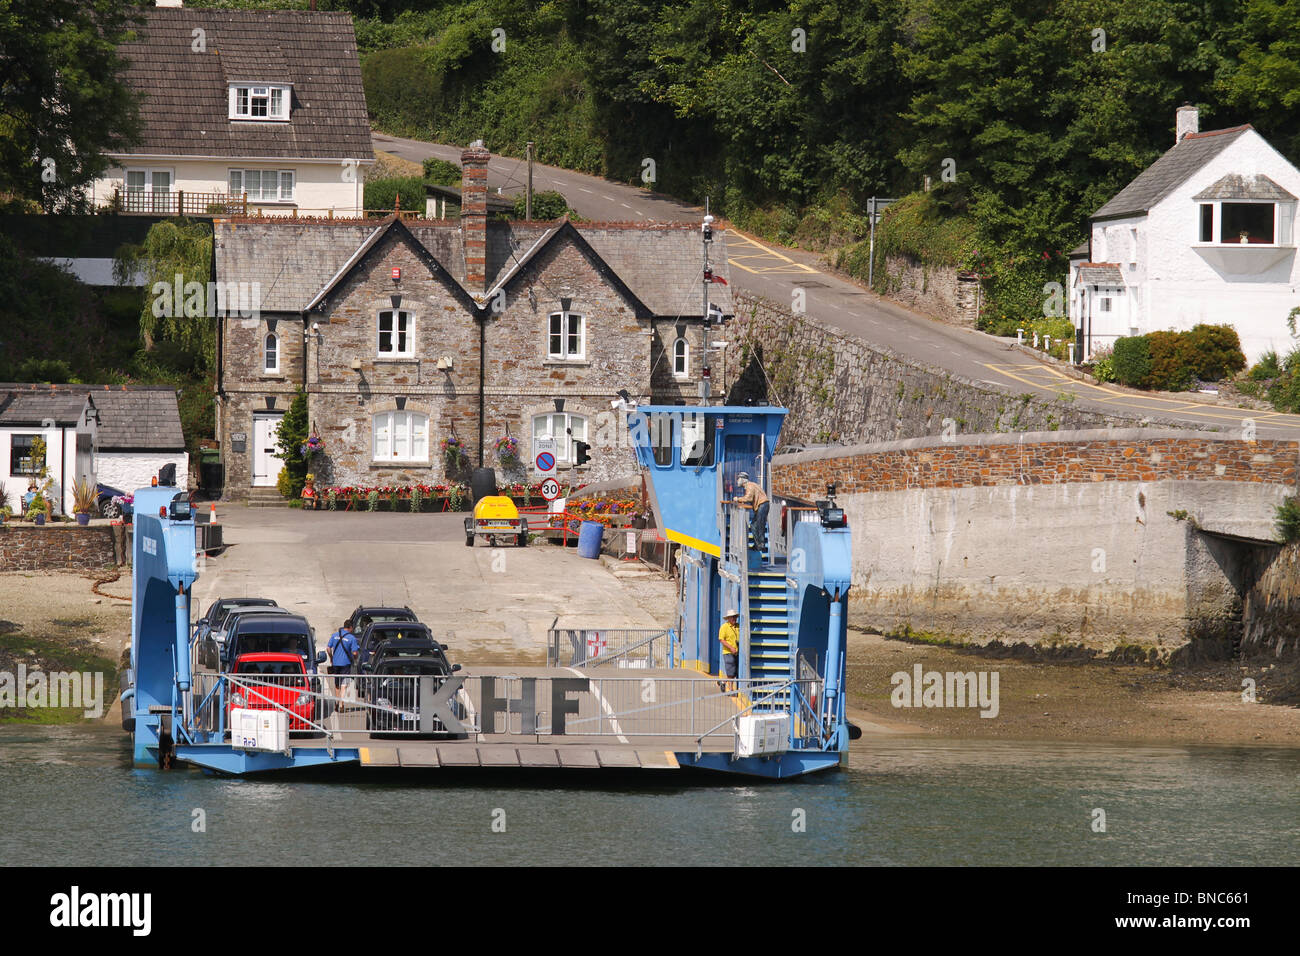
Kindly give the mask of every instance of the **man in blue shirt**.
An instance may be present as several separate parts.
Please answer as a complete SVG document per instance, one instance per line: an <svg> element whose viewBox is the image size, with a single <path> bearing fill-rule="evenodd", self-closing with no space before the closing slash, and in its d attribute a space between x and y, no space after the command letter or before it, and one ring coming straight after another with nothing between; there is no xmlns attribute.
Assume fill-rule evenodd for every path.
<svg viewBox="0 0 1300 956"><path fill-rule="evenodd" d="M331 635L327 646L331 656L331 673L340 674L347 674L353 671L359 650L359 643L345 621L340 628Z"/></svg>

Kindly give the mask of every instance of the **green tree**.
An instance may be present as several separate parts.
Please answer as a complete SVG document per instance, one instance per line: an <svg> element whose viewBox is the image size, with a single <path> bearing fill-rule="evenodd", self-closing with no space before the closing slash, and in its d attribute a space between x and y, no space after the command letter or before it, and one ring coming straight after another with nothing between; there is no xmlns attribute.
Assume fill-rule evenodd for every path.
<svg viewBox="0 0 1300 956"><path fill-rule="evenodd" d="M147 294L140 316L140 335L146 349L151 349L158 338L166 337L183 348L199 353L209 369L216 365L216 308L210 309L207 294L213 250L213 232L209 222L173 219L154 223L141 245L123 244L115 258L114 269L118 282L124 284L138 271L144 272ZM180 303L175 293L179 283Z"/></svg>
<svg viewBox="0 0 1300 956"><path fill-rule="evenodd" d="M123 148L138 139L139 123L136 99L120 77L125 64L117 49L137 20L137 9L119 0L0 0L0 191L39 201L48 211L84 205L81 189L110 165L105 152Z"/></svg>
<svg viewBox="0 0 1300 956"><path fill-rule="evenodd" d="M277 452L273 455L284 462L285 479L286 497L296 501L302 491L309 468L309 459L302 454L302 447L310 436L306 395L300 388L281 421L277 438Z"/></svg>

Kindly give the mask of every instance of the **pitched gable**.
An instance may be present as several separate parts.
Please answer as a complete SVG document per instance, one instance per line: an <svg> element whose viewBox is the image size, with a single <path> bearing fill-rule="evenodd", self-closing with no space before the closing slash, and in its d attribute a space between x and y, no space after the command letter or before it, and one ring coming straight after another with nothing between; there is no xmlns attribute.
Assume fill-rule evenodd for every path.
<svg viewBox="0 0 1300 956"><path fill-rule="evenodd" d="M1092 215L1092 219L1107 219L1144 214L1253 128L1247 125L1228 129L1187 135Z"/></svg>

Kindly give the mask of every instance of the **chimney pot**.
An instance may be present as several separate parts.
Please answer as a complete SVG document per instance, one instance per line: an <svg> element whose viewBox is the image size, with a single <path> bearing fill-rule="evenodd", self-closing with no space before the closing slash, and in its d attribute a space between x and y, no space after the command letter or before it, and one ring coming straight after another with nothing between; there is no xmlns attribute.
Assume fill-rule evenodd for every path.
<svg viewBox="0 0 1300 956"><path fill-rule="evenodd" d="M1199 132L1199 111L1196 107L1186 103L1177 109L1176 115L1175 146L1187 135Z"/></svg>

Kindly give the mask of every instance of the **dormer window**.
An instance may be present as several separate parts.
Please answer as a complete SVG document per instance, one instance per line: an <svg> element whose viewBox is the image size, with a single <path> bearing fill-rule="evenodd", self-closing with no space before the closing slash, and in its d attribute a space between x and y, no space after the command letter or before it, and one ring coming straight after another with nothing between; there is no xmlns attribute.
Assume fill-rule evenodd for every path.
<svg viewBox="0 0 1300 956"><path fill-rule="evenodd" d="M229 118L233 120L274 121L288 121L291 87L283 85L241 84L232 84L230 88L229 101Z"/></svg>

